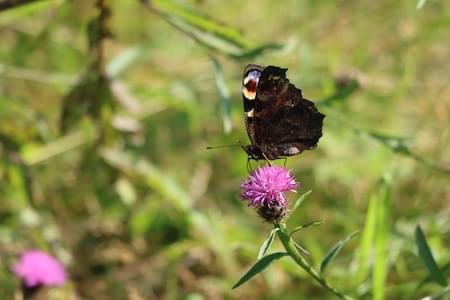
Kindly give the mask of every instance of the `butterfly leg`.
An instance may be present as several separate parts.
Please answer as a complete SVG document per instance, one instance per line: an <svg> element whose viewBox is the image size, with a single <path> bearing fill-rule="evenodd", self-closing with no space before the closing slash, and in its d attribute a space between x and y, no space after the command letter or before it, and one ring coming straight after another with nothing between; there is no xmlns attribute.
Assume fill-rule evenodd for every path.
<svg viewBox="0 0 450 300"><path fill-rule="evenodd" d="M287 159L287 157L285 157L284 160L283 167L286 167Z"/></svg>
<svg viewBox="0 0 450 300"><path fill-rule="evenodd" d="M252 173L253 172L250 161L250 160L253 158L249 157L247 159L247 169L248 173Z"/></svg>

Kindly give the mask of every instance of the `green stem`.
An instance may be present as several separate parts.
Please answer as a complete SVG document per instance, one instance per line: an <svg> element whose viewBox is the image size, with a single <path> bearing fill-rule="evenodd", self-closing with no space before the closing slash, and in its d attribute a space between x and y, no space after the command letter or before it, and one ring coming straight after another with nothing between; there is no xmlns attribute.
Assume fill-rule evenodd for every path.
<svg viewBox="0 0 450 300"><path fill-rule="evenodd" d="M286 231L284 224L276 224L275 226L281 230L277 231L278 236L284 247L286 251L299 266L301 267L322 286L331 292L335 295L342 299L349 300L355 300L351 297L343 294L327 283L324 278L321 277L317 271L308 264L308 263L301 255L297 250L294 243L292 239Z"/></svg>

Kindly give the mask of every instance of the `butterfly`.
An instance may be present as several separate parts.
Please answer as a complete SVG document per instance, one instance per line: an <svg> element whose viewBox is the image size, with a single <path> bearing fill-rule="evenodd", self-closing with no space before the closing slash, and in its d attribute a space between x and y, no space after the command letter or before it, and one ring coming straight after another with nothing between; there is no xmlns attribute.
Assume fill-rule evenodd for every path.
<svg viewBox="0 0 450 300"><path fill-rule="evenodd" d="M245 68L243 78L243 100L246 128L251 144L242 146L248 155L250 159L259 160L263 159L270 160L296 155L306 150L315 148L322 134L322 128L324 115L317 110L313 102L303 98L301 90L295 87L286 77L287 69L274 66L262 66L251 64Z"/></svg>

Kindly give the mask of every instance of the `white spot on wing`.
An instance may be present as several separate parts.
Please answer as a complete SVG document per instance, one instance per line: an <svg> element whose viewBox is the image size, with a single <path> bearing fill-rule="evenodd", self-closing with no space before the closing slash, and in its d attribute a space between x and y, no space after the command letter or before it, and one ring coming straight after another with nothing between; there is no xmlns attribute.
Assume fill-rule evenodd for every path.
<svg viewBox="0 0 450 300"><path fill-rule="evenodd" d="M246 113L247 117L252 118L254 117L254 109L252 108L251 110Z"/></svg>
<svg viewBox="0 0 450 300"><path fill-rule="evenodd" d="M256 92L254 92L248 91L244 86L243 91L243 95L249 100L254 100L256 97Z"/></svg>
<svg viewBox="0 0 450 300"><path fill-rule="evenodd" d="M284 152L288 155L294 155L300 153L300 152L299 148L295 146L292 146L290 147Z"/></svg>

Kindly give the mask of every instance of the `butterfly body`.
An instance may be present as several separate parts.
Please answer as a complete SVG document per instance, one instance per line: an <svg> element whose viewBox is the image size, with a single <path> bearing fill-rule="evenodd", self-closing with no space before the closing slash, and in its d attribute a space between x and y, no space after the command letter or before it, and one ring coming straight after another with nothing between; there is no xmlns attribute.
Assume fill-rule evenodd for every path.
<svg viewBox="0 0 450 300"><path fill-rule="evenodd" d="M311 101L303 98L301 90L295 87L286 77L287 69L271 66L248 65L244 70L243 87L243 97L246 127L251 143L243 147L251 159L259 160L261 159L272 160L299 154L305 150L314 148L322 135L322 127L324 115L319 112Z"/></svg>

